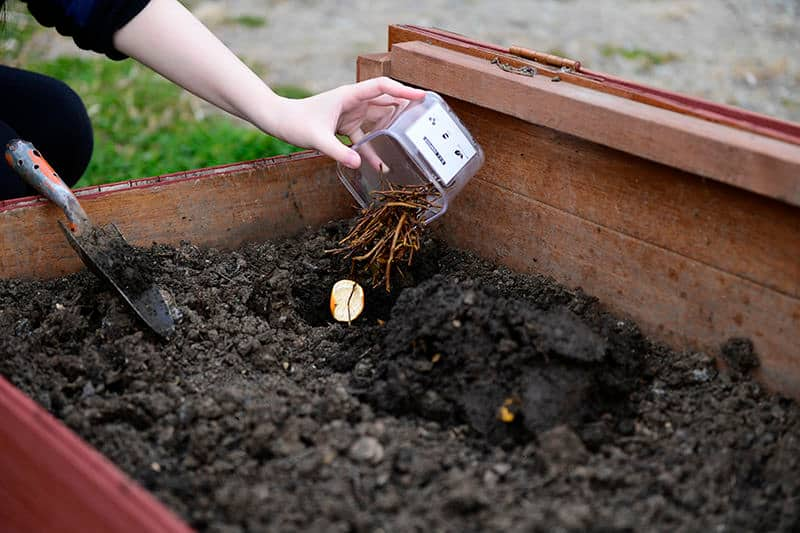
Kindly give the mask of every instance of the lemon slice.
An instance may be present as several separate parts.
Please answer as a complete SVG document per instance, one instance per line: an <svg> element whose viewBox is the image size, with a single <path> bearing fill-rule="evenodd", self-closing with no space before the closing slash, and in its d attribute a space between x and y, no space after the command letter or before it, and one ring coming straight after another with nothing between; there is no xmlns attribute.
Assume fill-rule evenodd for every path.
<svg viewBox="0 0 800 533"><path fill-rule="evenodd" d="M330 304L330 309L334 319L341 322L350 322L358 317L363 310L365 301L363 288L355 281L344 279L335 283L331 291Z"/></svg>

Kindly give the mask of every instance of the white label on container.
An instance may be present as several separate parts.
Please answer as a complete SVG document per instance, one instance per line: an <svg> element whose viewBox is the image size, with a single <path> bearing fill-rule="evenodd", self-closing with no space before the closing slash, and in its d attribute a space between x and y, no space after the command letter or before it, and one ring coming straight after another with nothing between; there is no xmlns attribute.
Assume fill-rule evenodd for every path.
<svg viewBox="0 0 800 533"><path fill-rule="evenodd" d="M436 104L429 109L407 129L406 135L416 147L442 180L445 186L449 186L454 177L476 153L475 148L452 118L440 105Z"/></svg>

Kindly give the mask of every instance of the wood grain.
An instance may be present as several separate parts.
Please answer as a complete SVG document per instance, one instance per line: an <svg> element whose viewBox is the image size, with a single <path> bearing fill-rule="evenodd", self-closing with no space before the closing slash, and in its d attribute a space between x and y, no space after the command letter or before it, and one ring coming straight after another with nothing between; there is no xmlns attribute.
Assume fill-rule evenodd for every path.
<svg viewBox="0 0 800 533"><path fill-rule="evenodd" d="M800 207L800 146L784 142L568 83L554 83L546 76L522 76L499 69L486 60L419 42L409 42L392 45L391 72L394 78L513 116L534 124L540 125L753 192Z"/></svg>
<svg viewBox="0 0 800 533"><path fill-rule="evenodd" d="M554 129L533 122L449 97L448 102L486 152L486 164L453 204L437 232L454 246L471 250L521 272L547 275L570 287L580 287L601 300L610 310L635 320L647 334L674 347L700 349L715 354L728 338L738 336L752 338L762 364L758 377L771 388L800 398L800 238L800 210L796 206L647 159ZM424 87L443 88L422 68L403 80ZM477 73L468 83L494 94L499 89ZM522 90L515 97L525 101L539 101ZM390 73L395 77L397 55L393 54ZM565 115L575 112L570 106L559 109ZM494 100L476 98L490 107Z"/></svg>
<svg viewBox="0 0 800 533"><path fill-rule="evenodd" d="M700 349L717 355L721 344L732 336L751 337L761 364L758 377L770 388L800 399L800 300L748 281L714 267L602 226L479 178L474 178L456 199L437 232L454 246L471 250L520 272L544 274L569 287L579 287L597 298L611 311L634 319L645 333L674 347Z"/></svg>
<svg viewBox="0 0 800 533"><path fill-rule="evenodd" d="M388 76L390 73L390 66L391 56L387 51L382 53L365 54L358 56L356 64L356 81L360 81L374 78L382 76Z"/></svg>
<svg viewBox="0 0 800 533"><path fill-rule="evenodd" d="M578 72L561 69L514 55L512 49L472 39L466 36L440 29L409 25L390 25L388 33L389 49L402 42L419 41L488 60L496 59L510 66L519 67L535 67L542 73L551 77L558 76L562 81L640 102L648 105L678 112L685 115L698 117L708 121L726 125L787 142L800 145L800 124L790 122L766 115L635 82L604 73L592 71L581 65Z"/></svg>
<svg viewBox="0 0 800 533"><path fill-rule="evenodd" d="M588 220L716 267L791 296L800 296L800 211L792 206L711 181L666 165L662 165L474 105L451 99L451 105L487 153L486 163L481 175L488 181Z"/></svg>
<svg viewBox="0 0 800 533"><path fill-rule="evenodd" d="M122 183L103 187L84 188L76 193L94 224L115 223L128 241L135 245L148 246L154 242L176 245L185 240L200 245L231 249L244 242L287 236L308 227L351 214L352 200L335 175L335 164L331 159L309 152L291 155ZM56 221L63 218L63 213L39 197L0 203L0 278L51 278L79 270L84 266L67 243Z"/></svg>
<svg viewBox="0 0 800 533"><path fill-rule="evenodd" d="M790 296L800 297L800 214L798 208L619 151L483 108L451 99L450 104L485 151L486 162L479 176L486 181L604 227L685 256Z"/></svg>

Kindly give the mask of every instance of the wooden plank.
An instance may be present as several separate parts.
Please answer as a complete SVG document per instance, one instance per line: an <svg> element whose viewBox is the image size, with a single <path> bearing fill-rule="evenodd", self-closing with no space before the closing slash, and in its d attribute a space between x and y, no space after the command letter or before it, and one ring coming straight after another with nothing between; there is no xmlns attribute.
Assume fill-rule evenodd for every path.
<svg viewBox="0 0 800 533"><path fill-rule="evenodd" d="M184 240L202 245L229 249L246 242L286 236L308 227L351 214L352 200L335 175L335 163L330 159L311 152L180 173L101 187L84 188L76 193L92 221L97 224L115 223L129 242L143 247L155 242L177 245ZM84 266L67 243L56 222L64 214L39 197L0 203L0 277L50 278L79 270Z"/></svg>
<svg viewBox="0 0 800 533"><path fill-rule="evenodd" d="M552 77L557 75L562 81L630 99L650 105L715 122L795 144L800 144L800 124L790 122L766 115L654 87L623 79L605 73L590 71L583 65L578 72L560 69L513 55L511 49L473 39L441 29L409 25L390 25L388 34L389 50L395 44L411 41L419 41L489 60L495 59L514 67L535 67L541 72Z"/></svg>
<svg viewBox="0 0 800 533"><path fill-rule="evenodd" d="M382 76L388 76L390 73L390 54L387 52L380 53L366 54L358 56L356 64L356 81L360 81L374 78Z"/></svg>
<svg viewBox="0 0 800 533"><path fill-rule="evenodd" d="M523 76L502 70L485 60L419 42L408 42L392 45L391 73L394 78L544 126L769 197L800 207L800 146L784 142L567 83L554 83L546 76Z"/></svg>
<svg viewBox="0 0 800 533"><path fill-rule="evenodd" d="M789 205L709 181L676 169L639 158L473 105L451 99L450 103L487 153L487 161L481 174L486 180L588 220L676 252L792 296L800 296L800 211ZM520 149L510 151L509 145Z"/></svg>
<svg viewBox="0 0 800 533"><path fill-rule="evenodd" d="M479 175L486 181L604 227L671 251L791 296L800 297L800 209L795 207L625 153L477 106L450 99L449 103L485 151L487 160Z"/></svg>
<svg viewBox="0 0 800 533"><path fill-rule="evenodd" d="M611 311L633 318L645 333L676 347L692 347L716 354L724 341L733 336L744 336L752 339L761 363L758 378L773 389L800 399L800 300L730 274L714 267L602 226L479 178L474 178L456 199L437 232L454 246L473 250L485 257L522 272L544 274L569 287L579 287L601 300Z"/></svg>
<svg viewBox="0 0 800 533"><path fill-rule="evenodd" d="M729 337L740 336L752 338L762 364L758 377L771 388L800 398L800 238L800 210L795 206L627 153L569 133L452 98L447 100L487 153L485 167L458 197L437 231L454 246L472 250L521 272L545 274L570 287L581 287L604 302L612 311L634 319L646 333L677 348L702 349L714 354ZM397 75L396 59L420 43L408 43L392 56L391 75L412 84L441 91L437 75L416 63L415 75ZM462 78L459 91L468 85L485 89L491 95L504 91L473 72L468 83ZM519 91L514 98L541 103L539 96Z"/></svg>
<svg viewBox="0 0 800 533"><path fill-rule="evenodd" d="M82 533L92 531L111 531L123 533L190 532L189 528L164 506L68 429L0 376L0 492L0 529L5 532L53 531Z"/></svg>

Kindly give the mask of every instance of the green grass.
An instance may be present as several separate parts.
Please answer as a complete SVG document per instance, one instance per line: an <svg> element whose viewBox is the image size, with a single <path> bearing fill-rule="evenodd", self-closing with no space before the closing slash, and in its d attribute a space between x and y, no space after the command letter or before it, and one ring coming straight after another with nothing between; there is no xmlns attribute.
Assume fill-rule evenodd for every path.
<svg viewBox="0 0 800 533"><path fill-rule="evenodd" d="M657 52L635 47L622 47L610 45L604 45L600 52L606 57L619 56L629 60L639 62L643 68L647 69L656 66L676 61L680 59L680 55L670 52Z"/></svg>
<svg viewBox="0 0 800 533"><path fill-rule="evenodd" d="M800 110L800 99L782 98L781 102L784 107L792 111Z"/></svg>
<svg viewBox="0 0 800 533"><path fill-rule="evenodd" d="M98 184L252 159L297 151L297 148L216 113L204 117L197 102L179 88L146 68L130 60L114 62L103 59L65 58L29 65L30 69L55 77L69 84L84 100L95 130L95 151L89 166L78 186ZM291 97L307 96L307 92L295 87L278 92Z"/></svg>
<svg viewBox="0 0 800 533"><path fill-rule="evenodd" d="M248 28L255 28L262 27L266 26L267 22L265 18L260 16L252 15L240 15L240 16L228 18L225 22L229 24L237 25L242 26Z"/></svg>
<svg viewBox="0 0 800 533"><path fill-rule="evenodd" d="M52 61L32 61L38 52L29 46L31 36L38 31L55 31L41 28L26 14L11 5L0 31L0 42L4 50L3 63L49 75L66 82L81 96L88 110L94 128L95 146L92 161L77 186L93 185L253 159L298 151L296 147L264 134L240 121L235 120L204 105L181 89L133 60L111 61L99 55L95 58L62 57ZM280 94L293 98L309 96L309 92L297 87L274 88ZM249 25L257 21L240 22Z"/></svg>
<svg viewBox="0 0 800 533"><path fill-rule="evenodd" d="M24 43L28 42L32 35L37 31L38 27L34 19L25 13L21 13L6 6L4 6L0 13L0 43L2 46L3 60L3 64L12 62L17 56Z"/></svg>

